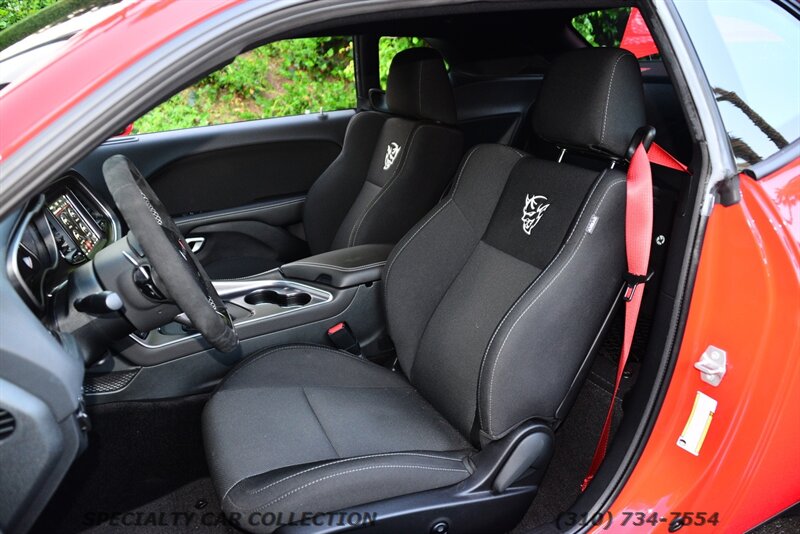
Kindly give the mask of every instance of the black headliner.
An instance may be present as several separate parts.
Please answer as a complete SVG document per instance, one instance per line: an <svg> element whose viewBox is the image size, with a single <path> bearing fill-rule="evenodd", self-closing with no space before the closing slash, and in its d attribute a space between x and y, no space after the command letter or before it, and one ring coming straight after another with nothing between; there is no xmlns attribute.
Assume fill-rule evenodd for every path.
<svg viewBox="0 0 800 534"><path fill-rule="evenodd" d="M412 12L387 13L380 19L373 18L310 30L305 36L341 35L404 36L423 37L443 54L453 69L461 71L474 71L474 63L502 59L535 57L546 62L559 53L569 49L584 47L586 43L571 26L570 22L573 17L592 10L633 5L633 2L610 1L602 2L550 2L546 1L477 3L464 7L456 15L452 11L442 14L420 9Z"/></svg>

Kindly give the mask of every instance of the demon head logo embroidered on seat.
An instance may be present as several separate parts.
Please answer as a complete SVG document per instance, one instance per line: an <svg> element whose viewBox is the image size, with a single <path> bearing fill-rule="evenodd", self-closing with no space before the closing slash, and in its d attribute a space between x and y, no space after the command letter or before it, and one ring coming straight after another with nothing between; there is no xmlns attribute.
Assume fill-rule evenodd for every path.
<svg viewBox="0 0 800 534"><path fill-rule="evenodd" d="M387 147L387 151L385 156L383 169L387 170L391 167L395 160L401 149L401 146L394 142L391 142Z"/></svg>
<svg viewBox="0 0 800 534"><path fill-rule="evenodd" d="M541 219L544 213L550 205L549 203L544 203L548 200L546 196L536 195L526 195L525 203L523 209L523 215L521 219L523 223L523 231L528 235L530 235L532 230L538 223Z"/></svg>

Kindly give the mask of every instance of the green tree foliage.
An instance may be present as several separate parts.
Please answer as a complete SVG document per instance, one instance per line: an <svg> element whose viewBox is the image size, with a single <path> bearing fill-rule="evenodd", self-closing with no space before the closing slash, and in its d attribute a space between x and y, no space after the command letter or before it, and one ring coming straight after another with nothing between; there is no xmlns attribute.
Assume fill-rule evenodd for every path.
<svg viewBox="0 0 800 534"><path fill-rule="evenodd" d="M587 42L593 46L614 47L619 47L620 43L630 12L630 8L614 8L589 12L578 16L572 19L572 25L583 37Z"/></svg>
<svg viewBox="0 0 800 534"><path fill-rule="evenodd" d="M55 3L57 0L0 0L0 31L4 30L22 20Z"/></svg>
<svg viewBox="0 0 800 534"><path fill-rule="evenodd" d="M86 12L93 8L118 2L121 0L0 0L0 51L51 24L65 20L69 16L76 16Z"/></svg>
<svg viewBox="0 0 800 534"><path fill-rule="evenodd" d="M352 40L348 37L323 37L284 40L268 44L238 56L232 63L173 96L134 122L134 133L154 132L256 119L352 108L356 105ZM11 33L12 43L39 28L62 17L67 13L117 1L113 0L0 0L0 28L1 36ZM400 51L407 48L427 46L424 40L417 37L384 37L379 40L380 78L384 88L392 58Z"/></svg>
<svg viewBox="0 0 800 534"><path fill-rule="evenodd" d="M268 44L239 56L230 64L174 96L135 122L134 133L143 133L271 117L293 115L329 110L353 108L356 103L352 42L348 37L324 37L286 40Z"/></svg>
<svg viewBox="0 0 800 534"><path fill-rule="evenodd" d="M134 133L145 133L255 119L311 113L320 111L354 108L356 104L352 42L349 37L322 37L285 40L266 45L241 55L232 63L158 106L135 122ZM398 52L407 48L427 46L423 39L415 37L383 37L379 43L379 54L381 83L384 88L391 60Z"/></svg>

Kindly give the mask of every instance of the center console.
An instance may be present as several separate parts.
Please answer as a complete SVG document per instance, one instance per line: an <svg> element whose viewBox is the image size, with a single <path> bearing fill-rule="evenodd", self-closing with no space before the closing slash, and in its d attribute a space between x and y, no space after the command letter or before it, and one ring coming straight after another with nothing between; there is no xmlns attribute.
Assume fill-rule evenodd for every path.
<svg viewBox="0 0 800 534"><path fill-rule="evenodd" d="M317 318L313 309L333 302L335 296L329 290L282 278L278 272L272 271L261 278L251 279L214 281L215 289L224 301L241 340L296 324L295 318ZM196 338L201 341L200 334L193 330L185 314L180 314L174 322L151 331L134 333L129 337L137 344L151 351L140 356L138 353L132 355L138 363L145 365L158 362L164 358L175 356L160 349L179 343L185 343ZM337 307L325 306L326 311ZM282 319L291 314L292 318L288 320Z"/></svg>
<svg viewBox="0 0 800 534"><path fill-rule="evenodd" d="M286 277L310 281L318 281L337 288L344 288L379 280L386 260L393 247L392 245L378 244L368 244L331 251L283 265L280 270Z"/></svg>
<svg viewBox="0 0 800 534"><path fill-rule="evenodd" d="M265 273L241 279L213 281L215 288L225 302L240 339L240 347L227 355L211 349L199 333L193 330L183 313L172 322L148 332L137 332L114 344L111 352L123 358L109 357L88 370L86 389L88 403L147 398L181 396L206 390L226 374L232 366L244 357L260 350L285 344L305 343L329 345L328 328L345 321L359 341L365 357L378 358L393 351L385 329L381 282L383 267L392 247L388 245L363 245L330 252L291 263Z"/></svg>

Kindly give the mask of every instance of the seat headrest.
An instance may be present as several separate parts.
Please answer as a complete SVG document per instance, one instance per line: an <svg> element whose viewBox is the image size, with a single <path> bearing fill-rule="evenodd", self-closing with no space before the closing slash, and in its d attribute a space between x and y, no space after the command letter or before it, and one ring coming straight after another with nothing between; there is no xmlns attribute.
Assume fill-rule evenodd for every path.
<svg viewBox="0 0 800 534"><path fill-rule="evenodd" d="M639 64L635 56L624 50L613 48L587 48L563 54L554 61L546 76L534 105L533 122L534 132L544 140L563 148L616 157L624 157L634 133L646 123L643 87Z"/></svg>
<svg viewBox="0 0 800 534"><path fill-rule="evenodd" d="M455 102L452 89L442 57L436 50L429 48L414 48L399 52L393 59L388 76L386 96L386 103L390 113L417 119L422 119L451 124L456 122Z"/></svg>

